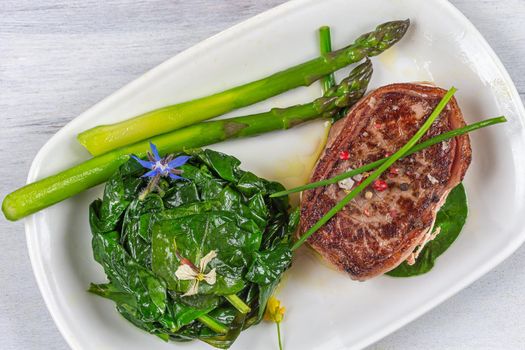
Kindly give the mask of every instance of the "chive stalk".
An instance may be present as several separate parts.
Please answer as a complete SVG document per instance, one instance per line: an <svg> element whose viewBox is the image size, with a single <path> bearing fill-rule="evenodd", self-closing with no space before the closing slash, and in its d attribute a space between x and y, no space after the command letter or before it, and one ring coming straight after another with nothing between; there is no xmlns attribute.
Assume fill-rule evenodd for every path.
<svg viewBox="0 0 525 350"><path fill-rule="evenodd" d="M402 158L410 155L429 147L452 138L483 128L493 125L506 122L505 116L501 116L481 121L456 129L444 133L420 143L411 148ZM389 159L391 157L386 157L358 168L351 170L327 179L300 186L287 190L273 193L269 197L280 197L299 192L336 183L347 178L375 169Z"/></svg>
<svg viewBox="0 0 525 350"><path fill-rule="evenodd" d="M291 249L293 251L300 247L307 239L326 223L342 209L363 190L371 184L375 180L396 161L405 155L420 139L427 131L446 106L456 91L456 88L452 87L445 95L431 114L421 127L408 142L382 164L369 176L365 179L338 203L333 207L322 217L295 242Z"/></svg>

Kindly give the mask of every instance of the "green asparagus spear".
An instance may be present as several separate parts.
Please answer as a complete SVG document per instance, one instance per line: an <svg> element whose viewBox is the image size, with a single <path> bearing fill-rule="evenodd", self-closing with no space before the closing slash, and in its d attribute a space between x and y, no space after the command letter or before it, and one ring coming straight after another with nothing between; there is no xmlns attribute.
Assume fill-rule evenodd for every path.
<svg viewBox="0 0 525 350"><path fill-rule="evenodd" d="M374 56L379 54L393 45L403 37L409 26L409 20L388 22L378 26L375 30L360 37L351 45L259 80L209 96L151 111L137 117L115 124L98 126L83 132L78 135L79 142L88 149L91 154L96 156L117 148L211 118L241 107L247 106L300 86L308 86L322 77L352 63L360 61L365 57Z"/></svg>
<svg viewBox="0 0 525 350"><path fill-rule="evenodd" d="M269 112L241 117L200 123L152 138L151 142L155 143L159 151L165 154L178 152L187 149L213 144L227 139L251 136L275 130L287 129L304 122L321 117L330 118L338 108L354 104L365 92L372 73L371 61L367 60L358 66L338 85L329 90L326 95L308 104L295 106L283 109L273 109ZM107 180L118 168L122 164L128 160L131 153L144 158L149 148L149 141L142 141L132 145L121 148L91 159L57 174L27 185L7 195L2 203L2 210L6 218L10 220L17 220L72 196Z"/></svg>
<svg viewBox="0 0 525 350"><path fill-rule="evenodd" d="M326 26L319 27L319 38L320 50L321 56L332 52L331 38L331 34L330 27ZM332 72L321 79L323 87L323 94L335 85L335 78Z"/></svg>
<svg viewBox="0 0 525 350"><path fill-rule="evenodd" d="M503 115L498 117L492 118L474 123L436 136L418 144L410 149L402 158L439 143L452 138L458 136L483 128L493 125L506 122L506 119ZM389 157L386 157L365 165L359 168L348 171L327 179L300 186L287 190L274 193L269 196L271 197L279 197L303 191L336 183L340 181L374 169L387 161Z"/></svg>

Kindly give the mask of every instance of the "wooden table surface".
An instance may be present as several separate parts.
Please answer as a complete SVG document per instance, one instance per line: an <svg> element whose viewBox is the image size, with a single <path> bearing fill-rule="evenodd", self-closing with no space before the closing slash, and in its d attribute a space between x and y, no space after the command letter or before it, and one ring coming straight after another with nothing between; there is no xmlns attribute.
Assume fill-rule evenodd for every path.
<svg viewBox="0 0 525 350"><path fill-rule="evenodd" d="M109 94L175 54L232 25L284 2L280 0L69 0L57 1L31 0L0 0L0 143L0 196L24 184L33 157L48 138L70 120ZM371 347L375 349L525 349L525 247L521 247L513 256L475 283L425 315ZM0 217L0 348L5 350L62 349L68 348L49 315L35 282L29 261L22 222L10 223ZM525 0L451 0L468 17L487 39L503 62L517 86L523 101L525 93Z"/></svg>

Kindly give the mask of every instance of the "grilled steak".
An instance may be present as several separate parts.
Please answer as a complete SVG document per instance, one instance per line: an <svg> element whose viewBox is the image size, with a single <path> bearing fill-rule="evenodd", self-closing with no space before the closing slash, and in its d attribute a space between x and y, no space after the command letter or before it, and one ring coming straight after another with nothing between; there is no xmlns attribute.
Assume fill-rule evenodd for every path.
<svg viewBox="0 0 525 350"><path fill-rule="evenodd" d="M307 241L325 259L337 268L348 273L352 279L365 280L387 272L400 264L427 238L434 223L437 212L444 202L450 190L462 181L471 160L470 138L466 134L438 144L398 161L371 186L351 202ZM406 83L389 85L373 91L352 108L346 117L336 123L331 130L327 145L312 174L311 181L319 181L377 160L395 152L407 142L422 125L447 91L429 84ZM349 189L356 185L351 179L339 183L306 191L302 195L300 234L304 233L332 207L344 197ZM424 137L426 139L465 125L462 114L455 99L453 98ZM356 183L360 180L359 176L353 179Z"/></svg>

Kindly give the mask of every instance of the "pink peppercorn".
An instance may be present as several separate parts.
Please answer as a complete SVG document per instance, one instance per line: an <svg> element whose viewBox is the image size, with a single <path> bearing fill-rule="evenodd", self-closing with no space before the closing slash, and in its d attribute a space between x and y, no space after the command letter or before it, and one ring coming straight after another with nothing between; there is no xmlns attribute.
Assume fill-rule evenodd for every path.
<svg viewBox="0 0 525 350"><path fill-rule="evenodd" d="M373 182L373 187L375 190L380 192L385 190L388 189L388 185L385 181L381 180L377 180Z"/></svg>
<svg viewBox="0 0 525 350"><path fill-rule="evenodd" d="M350 155L348 151L341 151L339 155L339 158L342 160L348 160Z"/></svg>

